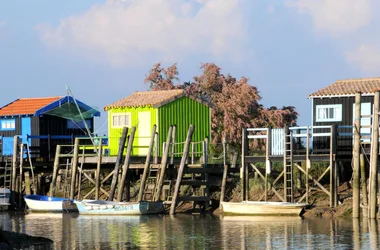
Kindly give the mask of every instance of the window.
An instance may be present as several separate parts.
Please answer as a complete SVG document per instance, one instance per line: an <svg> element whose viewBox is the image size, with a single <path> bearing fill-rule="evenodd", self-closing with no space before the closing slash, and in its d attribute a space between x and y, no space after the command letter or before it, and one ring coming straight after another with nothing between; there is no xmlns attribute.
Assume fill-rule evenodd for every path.
<svg viewBox="0 0 380 250"><path fill-rule="evenodd" d="M117 128L126 127L130 127L131 125L131 114L129 113L121 113L117 114L113 114L112 117L112 127Z"/></svg>
<svg viewBox="0 0 380 250"><path fill-rule="evenodd" d="M343 120L342 119L342 105L340 104L336 104L332 105L317 105L316 108L316 121L319 122L339 121Z"/></svg>
<svg viewBox="0 0 380 250"><path fill-rule="evenodd" d="M0 121L1 125L0 130L15 130L15 119L10 119L8 120L2 120Z"/></svg>

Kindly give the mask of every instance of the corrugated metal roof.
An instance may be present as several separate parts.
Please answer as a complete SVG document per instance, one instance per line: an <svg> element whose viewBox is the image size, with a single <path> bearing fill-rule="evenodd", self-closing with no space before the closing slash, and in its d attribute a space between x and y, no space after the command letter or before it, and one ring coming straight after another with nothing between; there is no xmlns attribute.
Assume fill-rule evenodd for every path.
<svg viewBox="0 0 380 250"><path fill-rule="evenodd" d="M155 107L159 107L186 95L182 89L177 89L175 90L152 91L140 92L135 92L131 95L106 106L104 109L107 110L111 108L133 107L150 106Z"/></svg>
<svg viewBox="0 0 380 250"><path fill-rule="evenodd" d="M21 98L14 101L0 108L0 116L9 116L28 115L32 115L38 110L53 102L58 100L62 98L63 97L58 96L56 97L34 98Z"/></svg>
<svg viewBox="0 0 380 250"><path fill-rule="evenodd" d="M338 80L334 83L309 95L309 98L317 97L334 96L343 96L347 95L351 96L357 93L366 94L373 94L376 90L380 90L380 78L362 78L360 79L356 79Z"/></svg>

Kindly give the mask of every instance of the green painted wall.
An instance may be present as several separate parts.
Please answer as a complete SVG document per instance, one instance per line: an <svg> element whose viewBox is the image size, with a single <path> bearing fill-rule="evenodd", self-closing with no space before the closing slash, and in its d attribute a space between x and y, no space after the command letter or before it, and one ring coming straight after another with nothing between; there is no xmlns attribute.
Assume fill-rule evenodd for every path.
<svg viewBox="0 0 380 250"><path fill-rule="evenodd" d="M150 136L154 124L157 124L157 109L150 107L134 107L130 108L116 108L108 110L108 134L109 140L108 147L110 151L109 155L117 155L118 151L119 142L119 138L121 137L122 132L122 128L112 128L112 114L119 113L124 113L131 112L131 126L136 126L135 140L134 141L133 155L138 155L139 148L139 141L138 137L139 133L138 118L138 113L141 112L146 112L146 111L150 112L151 125L150 127L149 134ZM130 129L129 132L130 134Z"/></svg>
<svg viewBox="0 0 380 250"><path fill-rule="evenodd" d="M160 145L166 140L168 129L170 125L176 125L176 142L185 142L187 134L190 124L194 124L195 128L192 138L193 142L203 141L206 137L210 138L211 129L210 112L210 108L196 101L187 97L183 97L178 99L159 108L158 109L158 113L159 117L158 122L158 129L160 137L159 136ZM200 147L197 147L195 151L200 151ZM162 152L162 145L159 151Z"/></svg>

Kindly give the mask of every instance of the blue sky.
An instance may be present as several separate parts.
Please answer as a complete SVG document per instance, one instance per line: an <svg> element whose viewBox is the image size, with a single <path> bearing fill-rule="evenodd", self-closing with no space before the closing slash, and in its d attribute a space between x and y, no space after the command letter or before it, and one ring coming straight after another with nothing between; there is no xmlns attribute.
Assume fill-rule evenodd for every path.
<svg viewBox="0 0 380 250"><path fill-rule="evenodd" d="M300 115L299 125L310 125L310 102L307 95L340 79L380 76L380 31L379 18L374 11L380 7L378 0L283 0L112 0L50 1L46 0L26 1L15 0L0 2L0 68L1 78L0 107L20 97L39 97L65 95L67 82L75 97L102 110L104 106L137 91L147 90L148 86L142 82L151 67L155 62L162 62L165 67L177 62L181 81L188 81L201 73L199 67L202 62L215 62L225 74L229 73L236 77L244 76L250 78L250 83L259 89L264 106L295 106ZM105 112L97 122L96 130L100 134L106 133Z"/></svg>

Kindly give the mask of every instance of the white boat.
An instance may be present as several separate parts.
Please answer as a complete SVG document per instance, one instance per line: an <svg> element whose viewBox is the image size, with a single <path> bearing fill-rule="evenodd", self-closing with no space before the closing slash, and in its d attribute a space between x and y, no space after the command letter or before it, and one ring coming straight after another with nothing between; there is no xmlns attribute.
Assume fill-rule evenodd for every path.
<svg viewBox="0 0 380 250"><path fill-rule="evenodd" d="M164 212L163 206L162 202L150 202L146 201L134 202L118 202L98 200L85 200L81 201L74 201L77 207L80 214L95 215L137 215L154 214L158 214Z"/></svg>
<svg viewBox="0 0 380 250"><path fill-rule="evenodd" d="M30 211L37 212L69 212L78 211L73 201L67 198L54 197L38 195L33 194L35 195L26 195L25 194L24 199Z"/></svg>
<svg viewBox="0 0 380 250"><path fill-rule="evenodd" d="M223 214L248 215L281 215L281 216L285 215L289 216L290 215L299 216L302 212L308 205L307 203L285 202L272 202L250 201L244 201L242 202L221 202L221 209Z"/></svg>
<svg viewBox="0 0 380 250"><path fill-rule="evenodd" d="M6 211L10 205L10 195L11 193L9 189L5 188L0 188L0 211Z"/></svg>

